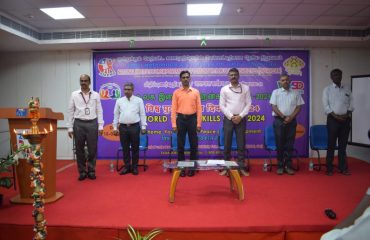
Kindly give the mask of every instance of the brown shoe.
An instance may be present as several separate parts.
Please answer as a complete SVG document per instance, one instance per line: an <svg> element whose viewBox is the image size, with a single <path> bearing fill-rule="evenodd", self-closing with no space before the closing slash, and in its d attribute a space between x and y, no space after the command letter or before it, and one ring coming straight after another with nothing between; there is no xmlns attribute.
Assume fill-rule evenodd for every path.
<svg viewBox="0 0 370 240"><path fill-rule="evenodd" d="M250 175L249 171L244 170L246 169L241 169L239 170L240 174L240 175L245 176L249 176Z"/></svg>
<svg viewBox="0 0 370 240"><path fill-rule="evenodd" d="M276 172L278 175L282 175L284 173L284 169L282 168L278 168Z"/></svg>
<svg viewBox="0 0 370 240"><path fill-rule="evenodd" d="M220 171L219 175L222 176L227 176L228 175L228 171L227 170L224 170Z"/></svg>
<svg viewBox="0 0 370 240"><path fill-rule="evenodd" d="M285 172L289 175L294 175L295 173L296 172L292 169L288 167L286 169L285 167Z"/></svg>

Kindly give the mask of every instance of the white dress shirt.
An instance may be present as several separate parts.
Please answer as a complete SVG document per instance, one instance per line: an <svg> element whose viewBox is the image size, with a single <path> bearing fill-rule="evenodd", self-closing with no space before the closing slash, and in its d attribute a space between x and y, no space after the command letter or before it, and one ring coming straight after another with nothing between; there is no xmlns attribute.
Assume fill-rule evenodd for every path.
<svg viewBox="0 0 370 240"><path fill-rule="evenodd" d="M147 125L146 120L146 115L144 107L144 104L142 99L136 96L132 95L129 101L126 96L122 97L117 100L114 108L114 112L113 129L117 131L117 127L118 123L125 124L133 124L139 122L140 122L141 128L145 130Z"/></svg>
<svg viewBox="0 0 370 240"><path fill-rule="evenodd" d="M285 116L290 116L294 111L296 107L304 104L304 101L301 95L297 90L289 89L287 90L282 87L278 89L275 89L272 93L269 104L276 105L280 112ZM272 114L273 116L277 116L277 115L273 110Z"/></svg>
<svg viewBox="0 0 370 240"><path fill-rule="evenodd" d="M86 120L92 120L97 118L99 127L99 130L103 130L104 125L103 116L103 112L101 103L100 96L97 92L91 90L86 95L80 90L76 91L72 92L69 103L68 108L68 118L67 123L68 131L71 132L73 131L73 124L75 119Z"/></svg>
<svg viewBox="0 0 370 240"><path fill-rule="evenodd" d="M230 121L233 115L240 115L243 119L248 113L252 103L250 91L248 86L244 84L240 84L236 87L232 87L231 83L221 88L220 95L219 105L222 112Z"/></svg>
<svg viewBox="0 0 370 240"><path fill-rule="evenodd" d="M324 234L321 238L321 240L362 240L369 239L370 233L370 206L365 209L365 210L362 215L355 220L353 225L340 229L334 229ZM370 195L370 186L367 191L366 195Z"/></svg>
<svg viewBox="0 0 370 240"><path fill-rule="evenodd" d="M324 109L326 114L333 112L338 115L343 115L347 113L347 111L351 111L351 113L354 109L353 104L353 96L349 88L348 88L344 86L339 87L335 84L333 83L325 88L323 92L323 96L322 98Z"/></svg>

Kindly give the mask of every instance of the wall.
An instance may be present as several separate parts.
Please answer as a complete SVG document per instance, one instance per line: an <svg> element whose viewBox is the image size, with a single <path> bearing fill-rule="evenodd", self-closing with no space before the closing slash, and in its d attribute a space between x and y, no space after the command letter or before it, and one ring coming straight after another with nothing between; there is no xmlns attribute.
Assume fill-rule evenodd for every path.
<svg viewBox="0 0 370 240"><path fill-rule="evenodd" d="M66 119L66 111L69 97L72 91L79 89L79 78L80 74L85 73L91 74L92 70L92 64L91 62L92 56L90 51L57 51L53 52L36 52L14 53L0 53L0 83L2 87L0 89L0 107L26 107L27 103L31 96L40 96L41 106L52 108L54 112L63 112ZM64 120L58 122L57 159L72 159L72 141L68 138ZM7 121L0 120L0 141L7 144L1 144L0 149L0 156L6 155L9 150L9 145L5 139L9 137L9 133L4 133L8 128Z"/></svg>
<svg viewBox="0 0 370 240"><path fill-rule="evenodd" d="M0 83L2 87L0 89L0 107L25 107L28 99L32 96L40 96L42 107L50 107L56 112L61 112L66 113L68 100L71 92L79 88L79 76L83 73L92 73L91 51L50 51L48 52L4 53L0 53ZM331 83L330 76L330 71L334 68L339 68L343 70L343 84L350 84L350 75L370 74L370 49L357 49L345 48L341 49L319 48L310 49L311 65L311 103L310 101L311 114L310 118L311 124L324 124L326 120L322 107L321 98L323 88ZM72 142L67 136L67 132L65 128L65 121L59 122L58 136L57 159L72 159ZM8 133L1 133L7 130L7 122L2 120L0 124L0 156L5 155L9 148L7 143ZM370 149L349 146L347 155L352 156L365 160L370 161Z"/></svg>

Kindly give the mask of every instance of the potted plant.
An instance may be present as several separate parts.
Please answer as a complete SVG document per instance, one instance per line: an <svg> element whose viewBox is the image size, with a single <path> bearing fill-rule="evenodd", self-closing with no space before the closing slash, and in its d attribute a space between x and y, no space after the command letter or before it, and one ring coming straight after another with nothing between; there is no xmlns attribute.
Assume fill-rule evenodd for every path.
<svg viewBox="0 0 370 240"><path fill-rule="evenodd" d="M19 154L21 152L27 152L27 150L31 146L25 145L21 145L19 149L14 152L14 153L2 158L0 158L0 187L8 188L8 189L13 186L12 176L1 176L2 172L3 173L11 172L12 166L12 165L16 165L18 164ZM3 201L3 196L0 192L0 206L2 205Z"/></svg>
<svg viewBox="0 0 370 240"><path fill-rule="evenodd" d="M132 240L151 240L155 238L158 235L163 232L162 230L157 228L152 230L145 235L146 236L141 236L140 232L135 230L131 225L128 225L127 230L128 233L131 239ZM115 238L115 239L119 240L123 240L120 238Z"/></svg>

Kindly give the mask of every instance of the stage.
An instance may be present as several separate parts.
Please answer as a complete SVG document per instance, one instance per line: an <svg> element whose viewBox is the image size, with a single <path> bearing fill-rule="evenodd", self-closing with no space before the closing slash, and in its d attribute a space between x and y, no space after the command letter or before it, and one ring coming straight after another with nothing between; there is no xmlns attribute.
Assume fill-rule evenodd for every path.
<svg viewBox="0 0 370 240"><path fill-rule="evenodd" d="M75 163L71 161L58 161L57 182L57 190L65 195L58 201L44 206L48 228L48 239L112 239L116 237L129 239L125 229L128 224L143 232L158 227L165 231L155 239L280 239L319 239L322 233L328 231L351 212L363 196L370 185L370 164L356 159L350 159L349 164L352 175L346 176L336 173L331 177L326 176L323 171L308 171L308 158L300 162L301 170L294 176L279 176L274 172L263 172L263 161L251 159L251 176L242 178L245 192L245 201L240 201L236 192L231 192L227 177L219 176L217 171L201 171L193 177L179 178L174 203L169 203L169 191L171 180L171 173L163 171L161 160L148 160L149 168L145 173L140 167L138 177L131 174L122 176L109 172L109 161L98 161L96 181L87 179L81 182L77 180L78 176ZM0 209L0 239L32 239L33 234L32 229L33 222L31 205L13 205L8 200L18 194L12 189L8 190L0 189L4 196L4 204ZM337 214L337 220L331 220L324 215L325 208L332 208Z"/></svg>

